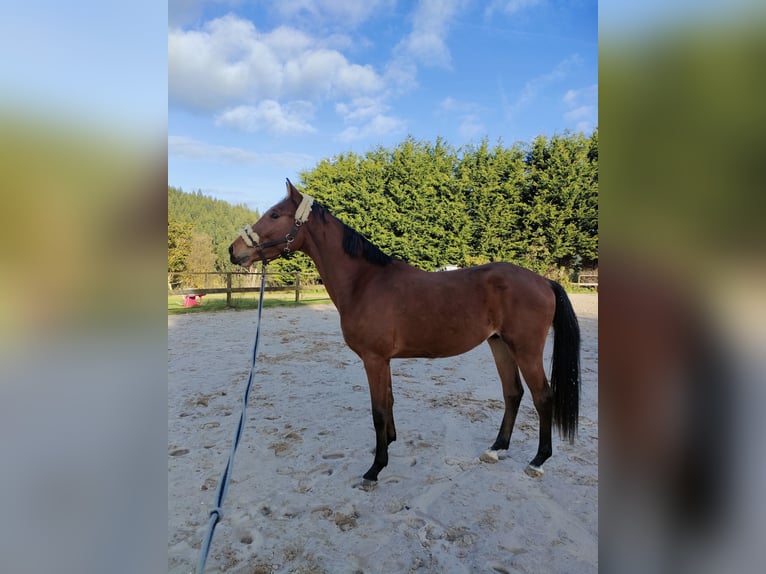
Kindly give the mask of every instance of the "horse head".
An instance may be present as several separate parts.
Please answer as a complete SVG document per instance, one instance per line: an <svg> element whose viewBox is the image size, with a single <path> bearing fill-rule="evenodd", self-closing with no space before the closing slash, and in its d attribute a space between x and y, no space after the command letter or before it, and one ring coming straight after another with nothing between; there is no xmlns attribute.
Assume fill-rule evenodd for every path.
<svg viewBox="0 0 766 574"><path fill-rule="evenodd" d="M309 196L298 191L288 179L286 183L287 197L267 210L263 216L254 224L243 229L238 237L229 247L230 259L232 263L245 267L249 267L258 260L267 262L301 249L303 238L300 230L303 224L308 220L314 200Z"/></svg>

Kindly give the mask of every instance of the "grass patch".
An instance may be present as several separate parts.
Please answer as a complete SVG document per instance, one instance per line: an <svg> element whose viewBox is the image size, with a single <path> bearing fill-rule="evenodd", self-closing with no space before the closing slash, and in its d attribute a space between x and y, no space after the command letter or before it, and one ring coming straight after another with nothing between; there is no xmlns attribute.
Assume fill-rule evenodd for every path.
<svg viewBox="0 0 766 574"><path fill-rule="evenodd" d="M184 295L168 295L168 315L217 311L232 309L245 310L258 308L259 292L252 293L236 293L231 296L231 307L226 307L226 293L204 295L199 305L191 307L183 307ZM301 292L300 302L296 303L294 290L286 291L268 292L264 293L264 308L281 306L290 307L330 303L332 302L324 288L312 288Z"/></svg>
<svg viewBox="0 0 766 574"><path fill-rule="evenodd" d="M594 287L587 287L579 286L576 284L570 284L564 287L567 293L582 294L598 294L598 288Z"/></svg>

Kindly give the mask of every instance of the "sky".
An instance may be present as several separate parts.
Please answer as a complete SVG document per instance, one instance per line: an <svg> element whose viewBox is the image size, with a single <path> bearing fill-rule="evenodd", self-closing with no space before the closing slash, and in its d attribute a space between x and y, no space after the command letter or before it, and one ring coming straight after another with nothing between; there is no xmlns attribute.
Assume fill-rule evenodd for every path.
<svg viewBox="0 0 766 574"><path fill-rule="evenodd" d="M168 184L263 211L283 197L285 177L300 185L299 171L312 169L319 161L347 152L362 154L379 146L393 148L409 136L432 143L439 136L455 148L482 142L510 144L531 141L537 136L581 132L588 136L598 124L598 13L596 0L424 0L288 0L272 1L219 0L170 0L168 15Z"/></svg>

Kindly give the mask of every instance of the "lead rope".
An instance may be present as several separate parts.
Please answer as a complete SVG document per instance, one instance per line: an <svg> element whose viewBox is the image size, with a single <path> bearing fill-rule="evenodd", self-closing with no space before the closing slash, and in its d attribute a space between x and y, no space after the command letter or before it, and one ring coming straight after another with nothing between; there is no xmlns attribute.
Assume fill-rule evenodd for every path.
<svg viewBox="0 0 766 574"><path fill-rule="evenodd" d="M233 468L234 457L245 426L247 403L253 380L260 334L261 315L263 306L263 299L265 284L265 262L262 266L261 281L255 340L253 348L250 372L243 397L241 414L238 426L235 433L229 458L218 485L215 500L215 506L211 511L206 534L202 544L200 556L197 568L197 574L203 574L213 535L216 526L223 516L222 505L228 489L229 482Z"/></svg>

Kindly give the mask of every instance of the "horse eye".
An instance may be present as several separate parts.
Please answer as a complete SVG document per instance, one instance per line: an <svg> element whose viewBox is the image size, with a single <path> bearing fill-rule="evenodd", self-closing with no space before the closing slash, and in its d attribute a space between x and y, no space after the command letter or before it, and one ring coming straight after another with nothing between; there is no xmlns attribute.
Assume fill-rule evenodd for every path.
<svg viewBox="0 0 766 574"><path fill-rule="evenodd" d="M280 215L276 212L272 212L270 216L272 220L273 219L276 219L280 217Z"/></svg>

